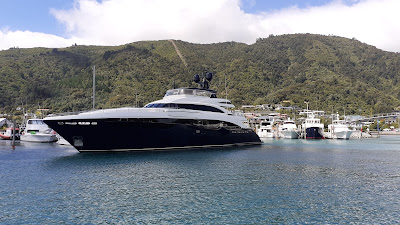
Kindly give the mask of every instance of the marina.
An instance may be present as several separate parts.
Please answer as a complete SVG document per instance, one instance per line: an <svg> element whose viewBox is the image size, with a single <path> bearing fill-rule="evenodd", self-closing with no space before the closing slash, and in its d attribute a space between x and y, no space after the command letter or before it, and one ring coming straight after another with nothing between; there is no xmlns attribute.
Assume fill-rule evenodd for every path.
<svg viewBox="0 0 400 225"><path fill-rule="evenodd" d="M261 139L277 138L298 139L343 139L345 140L357 138L379 138L381 133L398 135L400 131L400 129L396 129L392 124L398 126L399 123L397 123L398 117L396 113L388 114L383 118L390 119L386 123L390 125L390 128L379 128L380 118L385 126L385 122L382 117L375 117L379 120L374 121L369 118L362 117L361 119L349 121L346 121L347 116L340 116L338 113L329 115L324 115L325 111L313 111L308 109L305 109L291 116L301 116L297 120L293 120L286 114L268 111L258 111L251 113L244 113L249 122L250 125L256 132ZM379 123L375 130L369 128L373 123ZM325 124L320 121L324 120ZM360 116L354 116L358 118Z"/></svg>
<svg viewBox="0 0 400 225"><path fill-rule="evenodd" d="M35 143L18 141L15 149L11 148L11 141L0 139L0 176L2 183L0 190L0 224L96 224L103 223L154 224L177 223L182 224L351 224L400 224L398 213L400 209L400 167L399 163L400 149L400 135L382 135L381 138L340 140L266 139L262 145L221 148L209 148L173 151L101 153L79 153L75 148L54 143Z"/></svg>

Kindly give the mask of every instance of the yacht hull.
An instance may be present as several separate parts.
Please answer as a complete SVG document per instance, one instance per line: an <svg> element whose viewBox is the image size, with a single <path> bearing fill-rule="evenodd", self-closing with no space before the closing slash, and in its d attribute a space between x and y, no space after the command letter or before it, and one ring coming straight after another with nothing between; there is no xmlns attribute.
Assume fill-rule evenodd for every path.
<svg viewBox="0 0 400 225"><path fill-rule="evenodd" d="M0 139L7 140L12 140L13 136L9 136L0 134ZM19 140L20 138L19 134L18 136L17 134L15 137L15 140Z"/></svg>
<svg viewBox="0 0 400 225"><path fill-rule="evenodd" d="M256 134L261 138L274 138L274 133L265 131L260 131Z"/></svg>
<svg viewBox="0 0 400 225"><path fill-rule="evenodd" d="M286 130L285 131L281 131L281 137L287 139L298 139L299 136L297 132L296 131L292 131Z"/></svg>
<svg viewBox="0 0 400 225"><path fill-rule="evenodd" d="M336 132L334 133L337 139L350 139L350 137L352 133L352 131L338 131L340 132Z"/></svg>
<svg viewBox="0 0 400 225"><path fill-rule="evenodd" d="M8 128L4 133L0 133L0 139L8 140L12 140L13 138L13 132L12 128ZM18 127L15 131L16 131L15 136L15 140L19 140L20 139L20 135Z"/></svg>
<svg viewBox="0 0 400 225"><path fill-rule="evenodd" d="M205 126L200 124L196 124L196 120L183 120L178 123L174 121L166 119L128 119L112 119L80 120L47 120L46 123L80 152L101 151L138 151L189 148L240 145L262 144L256 133L252 130L238 127L218 126Z"/></svg>
<svg viewBox="0 0 400 225"><path fill-rule="evenodd" d="M317 127L311 127L306 129L306 139L324 139L324 137L321 131L320 131L321 129Z"/></svg>
<svg viewBox="0 0 400 225"><path fill-rule="evenodd" d="M20 140L23 141L31 142L46 143L53 142L57 141L57 138L55 134L24 134L20 136Z"/></svg>

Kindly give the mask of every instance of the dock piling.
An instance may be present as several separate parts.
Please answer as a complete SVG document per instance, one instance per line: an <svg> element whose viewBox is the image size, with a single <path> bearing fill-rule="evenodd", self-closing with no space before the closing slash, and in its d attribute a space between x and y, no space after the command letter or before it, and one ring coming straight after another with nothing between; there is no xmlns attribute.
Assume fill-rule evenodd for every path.
<svg viewBox="0 0 400 225"><path fill-rule="evenodd" d="M16 131L15 127L16 125L15 120L13 120L12 136L12 148L15 148L15 139Z"/></svg>

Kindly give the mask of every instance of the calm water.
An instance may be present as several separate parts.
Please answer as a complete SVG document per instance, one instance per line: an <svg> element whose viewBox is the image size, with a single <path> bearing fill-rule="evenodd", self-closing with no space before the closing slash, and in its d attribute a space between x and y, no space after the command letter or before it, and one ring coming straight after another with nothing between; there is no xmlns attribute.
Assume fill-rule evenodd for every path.
<svg viewBox="0 0 400 225"><path fill-rule="evenodd" d="M342 224L346 223L365 224L400 224L400 136L383 136L379 139L347 140L268 140L262 146L162 152L90 154L79 153L71 147L61 146L54 144L31 144L23 142L13 150L9 141L0 141L0 224L197 224Z"/></svg>

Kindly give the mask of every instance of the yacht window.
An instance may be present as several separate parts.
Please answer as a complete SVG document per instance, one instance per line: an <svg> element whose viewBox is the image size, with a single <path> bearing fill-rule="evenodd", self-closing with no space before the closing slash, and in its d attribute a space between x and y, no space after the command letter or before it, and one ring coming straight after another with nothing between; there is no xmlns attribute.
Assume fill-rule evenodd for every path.
<svg viewBox="0 0 400 225"><path fill-rule="evenodd" d="M28 124L41 125L45 123L41 120L30 120L29 119Z"/></svg>
<svg viewBox="0 0 400 225"><path fill-rule="evenodd" d="M170 108L178 108L178 105L174 103L168 103L170 104L165 104L165 106L163 107Z"/></svg>
<svg viewBox="0 0 400 225"><path fill-rule="evenodd" d="M183 104L169 103L165 104L163 103L160 103L156 104L149 104L144 107L147 108L177 108L194 110L207 111L214 112L223 113L223 111L217 108L210 106L201 105L189 104Z"/></svg>
<svg viewBox="0 0 400 225"><path fill-rule="evenodd" d="M208 97L209 95L207 94L209 93L203 90L196 90L196 95L199 96L204 96Z"/></svg>
<svg viewBox="0 0 400 225"><path fill-rule="evenodd" d="M155 104L149 104L144 107L146 108L161 108L166 107L167 104L162 103L159 103Z"/></svg>
<svg viewBox="0 0 400 225"><path fill-rule="evenodd" d="M193 90L189 89L182 89L183 93L183 94L188 95L193 95Z"/></svg>
<svg viewBox="0 0 400 225"><path fill-rule="evenodd" d="M179 93L179 89L175 89L171 90L168 90L165 95L166 96L174 95L178 95Z"/></svg>
<svg viewBox="0 0 400 225"><path fill-rule="evenodd" d="M201 105L187 104L177 104L178 106L178 108L190 109L192 110L209 111L214 112L223 113L223 111L214 107L210 106Z"/></svg>
<svg viewBox="0 0 400 225"><path fill-rule="evenodd" d="M165 96L178 95L188 95L201 96L213 98L217 98L216 94L214 91L210 90L198 89L186 88L182 88L180 89L176 89L168 90L165 95Z"/></svg>

